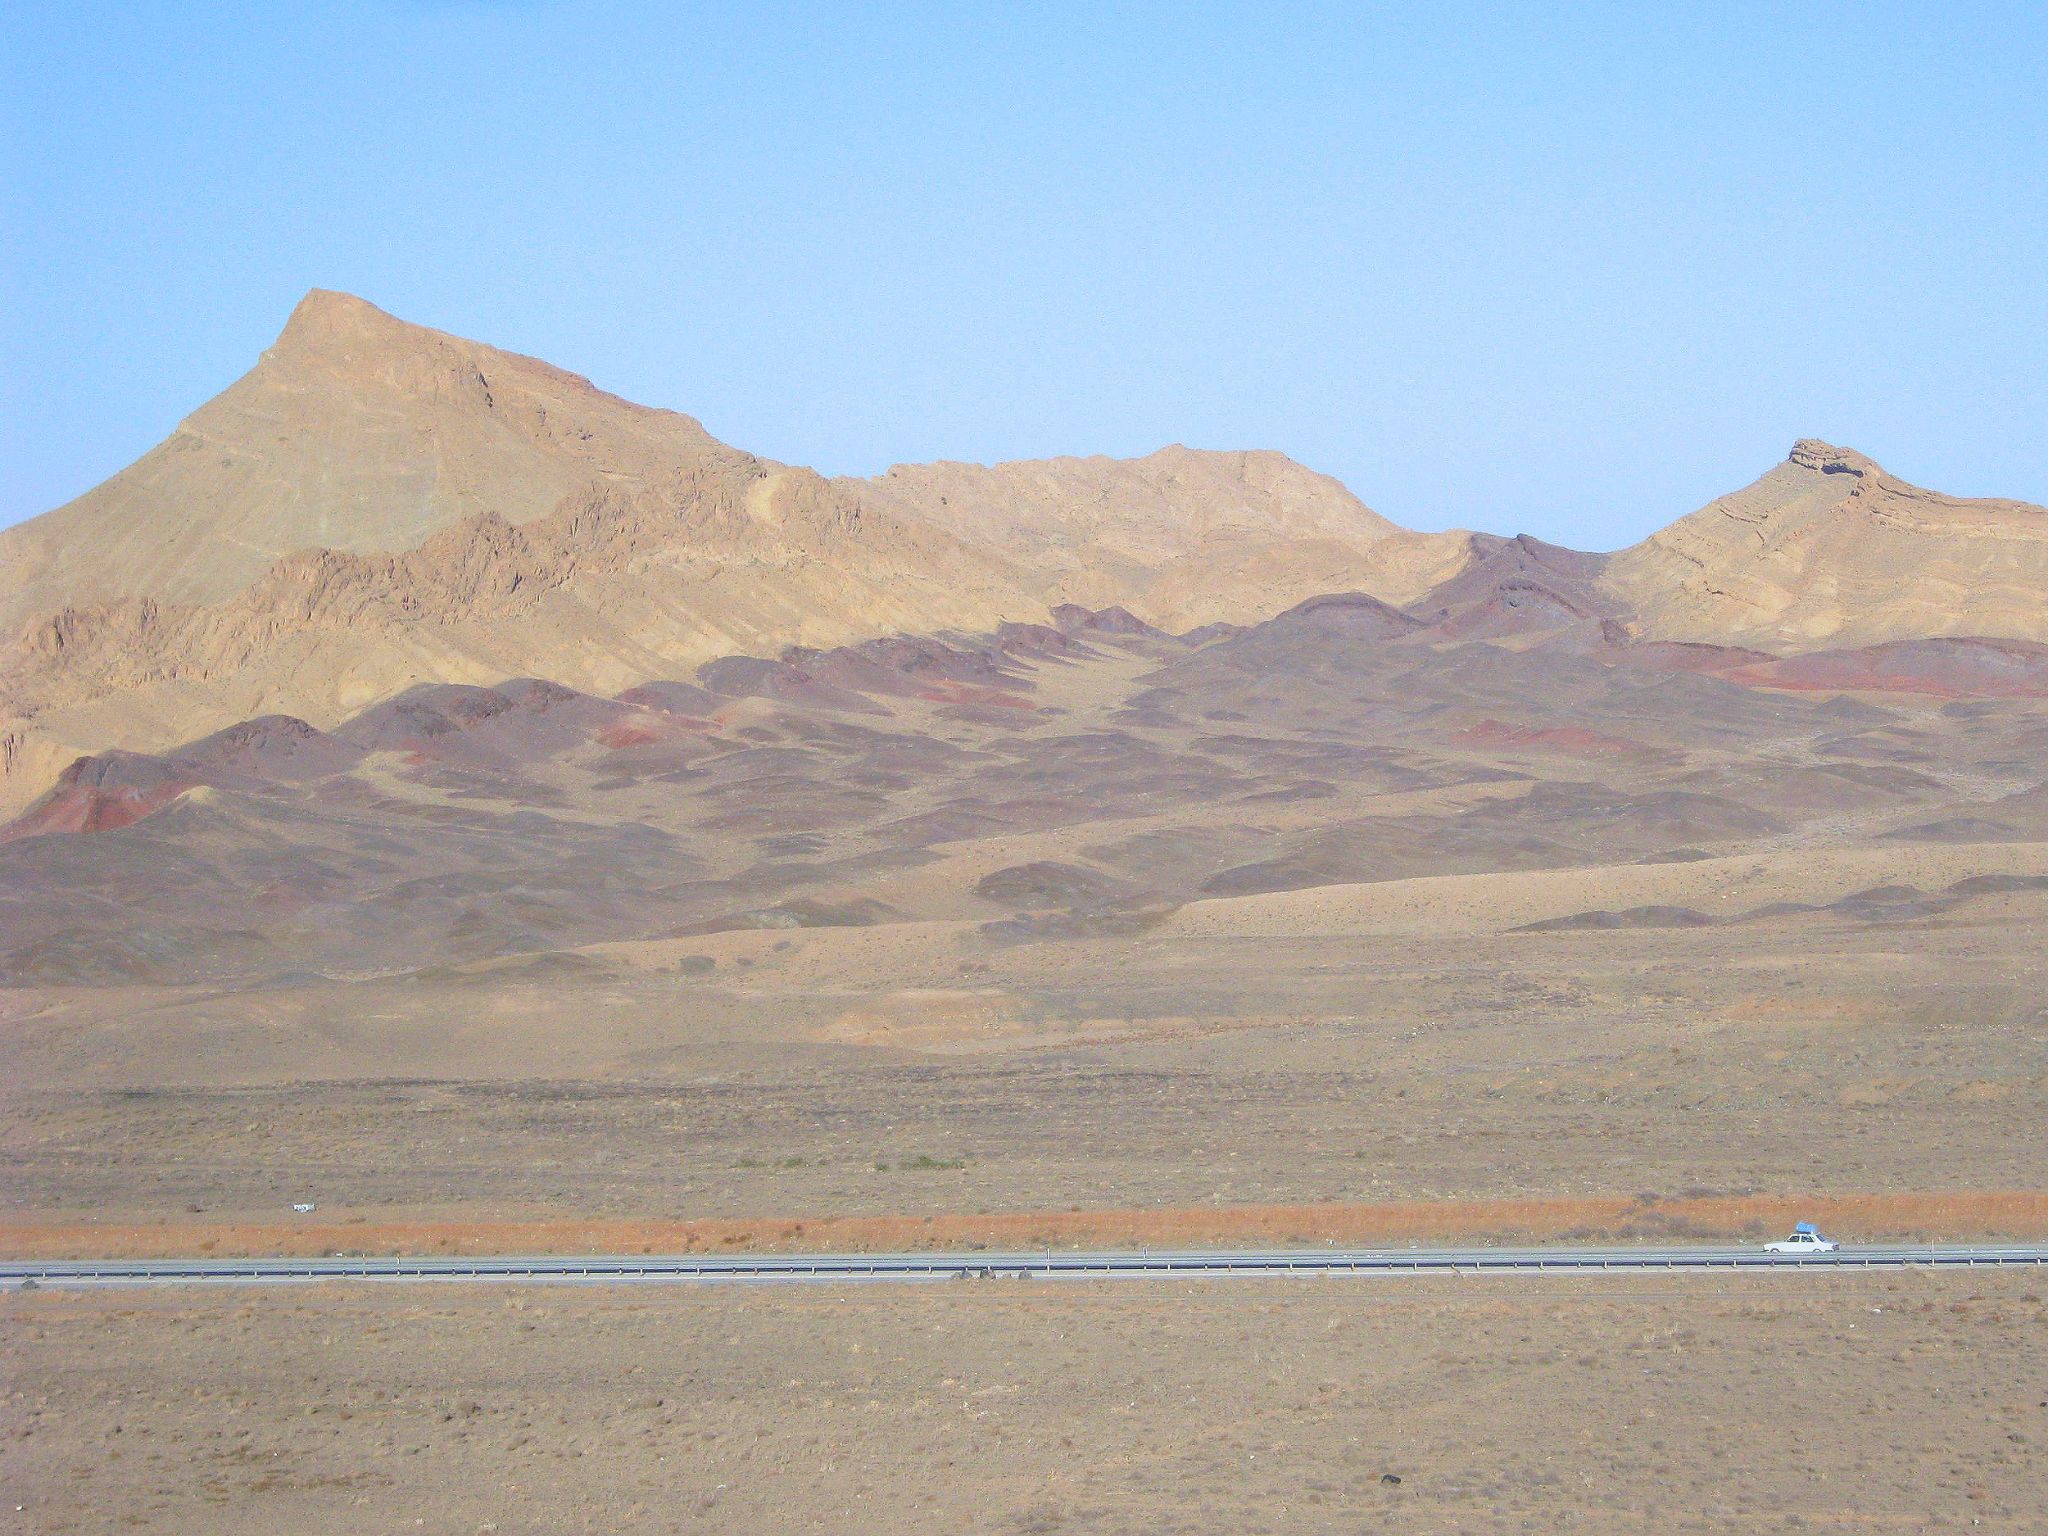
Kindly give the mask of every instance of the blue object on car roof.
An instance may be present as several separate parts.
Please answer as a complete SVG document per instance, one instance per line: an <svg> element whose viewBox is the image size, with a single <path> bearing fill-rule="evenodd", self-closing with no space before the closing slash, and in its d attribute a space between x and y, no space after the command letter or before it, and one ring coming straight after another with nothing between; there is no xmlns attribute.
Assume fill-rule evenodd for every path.
<svg viewBox="0 0 2048 1536"><path fill-rule="evenodd" d="M1795 1224L1794 1232L1798 1234L1809 1234L1818 1235L1816 1226L1810 1222L1801 1221Z"/></svg>

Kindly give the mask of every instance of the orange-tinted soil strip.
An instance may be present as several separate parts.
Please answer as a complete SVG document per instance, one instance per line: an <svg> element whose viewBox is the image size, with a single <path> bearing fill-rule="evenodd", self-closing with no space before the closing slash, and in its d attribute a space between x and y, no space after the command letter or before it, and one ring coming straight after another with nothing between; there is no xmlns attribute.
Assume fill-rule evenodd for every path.
<svg viewBox="0 0 2048 1536"><path fill-rule="evenodd" d="M1796 1220L1814 1220L1829 1234L1852 1240L2048 1239L2048 1190L1948 1193L1916 1192L1644 1199L1621 1196L1354 1204L1262 1205L1050 1212L642 1221L611 1219L354 1221L215 1225L183 1219L154 1224L0 1219L0 1254L24 1258L135 1258L192 1256L449 1255L799 1251L880 1251L931 1248L1250 1246L1330 1242L1361 1245L1475 1240L1680 1241L1781 1235Z"/></svg>

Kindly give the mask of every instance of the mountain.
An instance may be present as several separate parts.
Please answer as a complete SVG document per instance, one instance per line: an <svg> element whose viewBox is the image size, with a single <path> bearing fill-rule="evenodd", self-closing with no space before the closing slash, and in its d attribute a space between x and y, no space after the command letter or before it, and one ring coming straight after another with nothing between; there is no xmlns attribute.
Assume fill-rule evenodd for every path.
<svg viewBox="0 0 2048 1536"><path fill-rule="evenodd" d="M1785 461L1752 484L1693 513L1608 561L1602 579L1642 630L1663 639L1741 644L1792 650L1937 636L1985 636L2048 641L2048 509L2013 500L1959 500L1896 479L1860 452L1803 439Z"/></svg>
<svg viewBox="0 0 2048 1536"><path fill-rule="evenodd" d="M462 520L493 513L514 525L530 524L591 485L693 482L703 496L729 498L773 467L723 446L688 416L633 405L545 363L409 324L347 294L313 291L297 306L278 339L251 371L180 424L169 438L113 478L52 513L0 534L7 575L0 593L0 625L13 630L37 614L125 599L214 604L246 591L283 558L312 548L361 555L407 551Z"/></svg>
<svg viewBox="0 0 2048 1536"><path fill-rule="evenodd" d="M1958 501L1901 482L1858 453L1807 440L1763 478L1612 557L1487 534L1407 532L1374 513L1337 482L1273 453L1166 449L1142 458L900 466L872 479L830 479L722 444L691 417L631 404L549 364L398 320L358 298L314 291L254 367L138 462L77 500L0 536L0 815L18 811L86 753L157 750L263 715L287 715L322 730L422 683L489 687L522 675L599 695L686 678L713 661L849 645L883 635L996 632L1073 604L1172 632L1206 634L1345 593L1400 610L1436 643L1518 649L1673 643L1734 649L1689 660L1705 671L1798 651L1939 637L2048 641L2048 511L2012 501Z"/></svg>
<svg viewBox="0 0 2048 1536"><path fill-rule="evenodd" d="M1363 585L1407 601L1462 557L1459 539L1396 530L1335 483L1274 454L1166 450L1142 460L902 468L874 480L831 480L723 445L690 417L633 405L551 365L403 322L348 295L311 293L255 367L134 465L76 501L0 535L0 809L18 808L83 751L163 746L259 713L286 713L322 726L419 682L491 683L524 674L612 692L726 655L1042 617L1058 603L1122 604L1148 622L1250 621L1322 590Z"/></svg>

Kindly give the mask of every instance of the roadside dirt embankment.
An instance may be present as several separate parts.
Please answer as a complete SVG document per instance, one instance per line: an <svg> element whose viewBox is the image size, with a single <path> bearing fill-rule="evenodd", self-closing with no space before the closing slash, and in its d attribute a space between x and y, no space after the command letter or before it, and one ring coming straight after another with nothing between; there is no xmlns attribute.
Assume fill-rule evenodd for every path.
<svg viewBox="0 0 2048 1536"><path fill-rule="evenodd" d="M1539 1241L1710 1241L1782 1235L1795 1220L1814 1220L1830 1235L1853 1242L2048 1238L2048 1190L1656 1198L1626 1196L1353 1204L1333 1203L909 1216L731 1218L682 1221L461 1219L316 1221L288 1224L224 1224L168 1218L158 1223L84 1224L15 1219L0 1222L0 1254L20 1258L118 1258L361 1255L639 1254L644 1253L1241 1246Z"/></svg>

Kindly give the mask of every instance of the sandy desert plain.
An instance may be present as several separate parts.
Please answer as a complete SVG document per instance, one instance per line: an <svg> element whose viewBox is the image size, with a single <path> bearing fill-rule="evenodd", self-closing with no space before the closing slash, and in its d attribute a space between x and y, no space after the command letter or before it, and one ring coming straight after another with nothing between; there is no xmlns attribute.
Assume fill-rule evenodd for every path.
<svg viewBox="0 0 2048 1536"><path fill-rule="evenodd" d="M1275 456L1189 454L809 480L535 364L315 295L259 369L123 478L5 536L8 616L30 615L3 670L8 822L0 849L0 1251L61 1256L1758 1239L1808 1217L1843 1239L2048 1237L2048 511L1921 492L1854 453L1806 442L1760 481L1614 557L1487 535L1409 535ZM2030 1273L1899 1273L665 1288L395 1286L0 1297L0 1529L1087 1531L2041 1529L2048 1502L2048 1281ZM413 484L433 518L322 543L372 482ZM279 501L276 565L238 568L279 483L341 487ZM166 504L241 521L163 533ZM95 528L116 556L87 572L75 552Z"/></svg>

